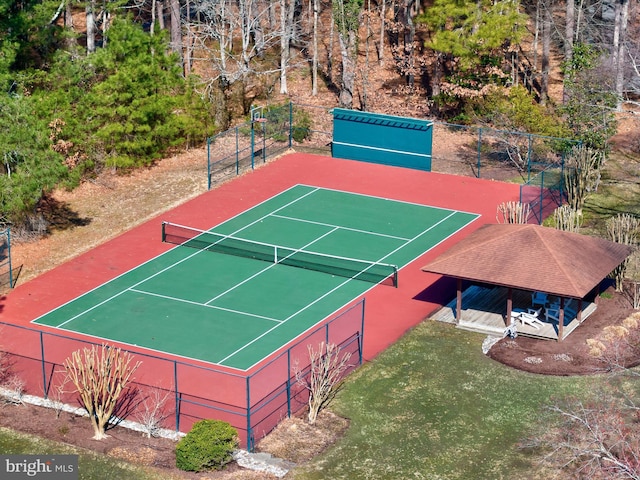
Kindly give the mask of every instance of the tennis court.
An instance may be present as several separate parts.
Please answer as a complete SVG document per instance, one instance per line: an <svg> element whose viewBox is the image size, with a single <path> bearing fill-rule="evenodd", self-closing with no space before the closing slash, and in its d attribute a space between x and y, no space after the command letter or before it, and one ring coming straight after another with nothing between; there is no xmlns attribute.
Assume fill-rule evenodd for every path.
<svg viewBox="0 0 640 480"><path fill-rule="evenodd" d="M345 306L377 284L382 288L392 288L403 279L397 271L475 220L477 214L304 185L296 185L205 232L176 224L158 224L158 238L177 245L164 253L36 319L35 323L188 358L246 370Z"/></svg>

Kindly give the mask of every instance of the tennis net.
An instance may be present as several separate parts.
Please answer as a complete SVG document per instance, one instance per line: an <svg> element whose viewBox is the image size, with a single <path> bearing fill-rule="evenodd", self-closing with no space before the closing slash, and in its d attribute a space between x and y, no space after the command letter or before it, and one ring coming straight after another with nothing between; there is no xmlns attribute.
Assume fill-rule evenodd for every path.
<svg viewBox="0 0 640 480"><path fill-rule="evenodd" d="M204 250L243 257L307 269L344 277L375 283L389 283L397 288L398 281L398 268L394 265L330 255L259 242L202 230L168 222L162 222L162 241L168 243Z"/></svg>

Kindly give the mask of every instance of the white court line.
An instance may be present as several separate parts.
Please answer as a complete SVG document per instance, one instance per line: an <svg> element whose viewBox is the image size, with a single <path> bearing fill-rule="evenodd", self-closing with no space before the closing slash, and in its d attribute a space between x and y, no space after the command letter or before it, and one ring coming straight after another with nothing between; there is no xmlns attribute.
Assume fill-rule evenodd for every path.
<svg viewBox="0 0 640 480"><path fill-rule="evenodd" d="M271 215L271 216L284 219L305 223L313 224L323 226L330 227L334 227L338 228L342 230L353 231L353 232L369 234L369 235L383 237L395 239L403 241L408 241L411 239L396 236L358 229L330 224L314 221L293 217L281 215Z"/></svg>
<svg viewBox="0 0 640 480"><path fill-rule="evenodd" d="M203 250L200 250L180 260L151 275L129 287L94 305L80 313L70 318L55 327L59 328L108 302L147 281L183 262L199 254L203 253ZM234 232L234 234L243 230L249 226L259 222L271 214L289 206L311 194L320 189L316 186L315 189L310 191L303 195L280 207L273 212L270 212L253 222Z"/></svg>
<svg viewBox="0 0 640 480"><path fill-rule="evenodd" d="M253 317L271 321L276 323L280 323L284 320L281 320L269 317L236 310L205 304L202 303L165 295L159 294L152 292L136 289L131 287L129 290L140 294L152 296L169 300L179 302L185 303L208 308L212 309L225 311Z"/></svg>
<svg viewBox="0 0 640 480"><path fill-rule="evenodd" d="M424 154L416 152L404 151L400 150L377 147L368 145L348 143L346 142L341 142L333 140L332 143L333 144L341 145L349 147L355 147L365 149L378 151L395 153L428 158L432 158L432 154Z"/></svg>

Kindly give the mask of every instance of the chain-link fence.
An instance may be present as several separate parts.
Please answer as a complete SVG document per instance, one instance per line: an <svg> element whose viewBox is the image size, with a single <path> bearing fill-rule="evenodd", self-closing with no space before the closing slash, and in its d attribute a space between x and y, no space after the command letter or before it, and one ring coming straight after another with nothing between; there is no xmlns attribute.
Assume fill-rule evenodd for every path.
<svg viewBox="0 0 640 480"><path fill-rule="evenodd" d="M207 139L208 189L216 184L240 174L248 170L252 170L271 159L292 148L302 151L330 154L332 129L330 109L290 103L280 106L252 107L249 120L235 127Z"/></svg>
<svg viewBox="0 0 640 480"><path fill-rule="evenodd" d="M316 350L321 342L336 344L342 352L351 354L348 372L361 365L364 319L364 299L311 330L303 337L252 371L246 372L187 359L177 360L132 350L127 350L140 365L134 375L130 391L135 393L135 407L127 411L127 419L144 424L145 407L157 407L159 427L187 433L197 420L213 418L229 422L238 432L243 446L250 450L284 418L305 407L308 393L297 381L295 373L300 372L306 379L310 363L308 348ZM61 334L0 322L3 341L0 352L4 374L17 376L22 390L16 395L24 393L45 397L55 405L77 404L77 395L69 387L63 365L65 360L76 350L99 345L73 333ZM149 401L157 401L159 405L149 405Z"/></svg>
<svg viewBox="0 0 640 480"><path fill-rule="evenodd" d="M505 181L527 182L534 176L547 169L561 169L564 164L565 157L573 146L580 142L562 138L550 137L521 132L501 130L484 127L468 126L434 122L432 170L437 172L458 174L481 178Z"/></svg>
<svg viewBox="0 0 640 480"><path fill-rule="evenodd" d="M469 176L486 179L515 182L521 184L521 202L529 203L538 223L555 208L562 204L565 161L565 157L579 142L568 139L481 127L434 122L431 168L435 172ZM209 139L208 150L209 188L215 183L254 168L288 149L311 153L331 155L333 136L333 109L309 105L289 103L281 106L256 108L252 110L251 120Z"/></svg>

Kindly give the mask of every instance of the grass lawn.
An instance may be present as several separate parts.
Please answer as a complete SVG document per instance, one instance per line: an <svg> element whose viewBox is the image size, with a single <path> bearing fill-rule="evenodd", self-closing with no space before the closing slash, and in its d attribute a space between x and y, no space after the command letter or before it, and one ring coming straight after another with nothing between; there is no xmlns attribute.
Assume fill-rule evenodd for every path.
<svg viewBox="0 0 640 480"><path fill-rule="evenodd" d="M3 455L22 454L42 455L45 451L48 454L56 454L79 455L78 468L79 480L103 480L107 479L130 480L173 480L172 476L160 476L157 470L152 472L112 458L107 456L86 451L64 444L47 440L0 427L0 451Z"/></svg>
<svg viewBox="0 0 640 480"><path fill-rule="evenodd" d="M337 413L350 419L351 425L341 441L305 468L296 470L294 479L453 479L476 480L549 478L525 451L518 448L518 442L527 437L540 422L545 406L566 394L586 392L601 380L596 377L548 377L529 374L506 367L486 357L481 351L482 335L467 332L433 321L425 321L372 362L356 371L348 380L332 408Z"/></svg>

